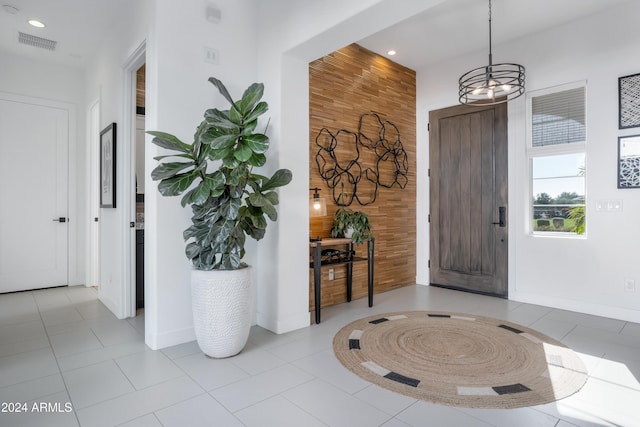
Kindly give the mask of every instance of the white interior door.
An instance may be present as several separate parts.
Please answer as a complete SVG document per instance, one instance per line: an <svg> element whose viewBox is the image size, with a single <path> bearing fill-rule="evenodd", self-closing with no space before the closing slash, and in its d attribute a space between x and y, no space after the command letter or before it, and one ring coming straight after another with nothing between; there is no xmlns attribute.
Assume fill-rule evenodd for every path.
<svg viewBox="0 0 640 427"><path fill-rule="evenodd" d="M68 284L68 170L69 114L67 110L32 99L0 94L0 292L7 292L48 287Z"/></svg>

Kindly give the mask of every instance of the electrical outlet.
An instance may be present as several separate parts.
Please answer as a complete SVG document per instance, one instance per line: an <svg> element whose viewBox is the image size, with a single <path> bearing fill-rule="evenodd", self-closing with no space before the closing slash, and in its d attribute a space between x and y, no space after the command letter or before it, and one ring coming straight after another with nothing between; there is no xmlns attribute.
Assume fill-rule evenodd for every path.
<svg viewBox="0 0 640 427"><path fill-rule="evenodd" d="M626 278L624 281L624 290L627 292L635 292L635 280L630 278Z"/></svg>
<svg viewBox="0 0 640 427"><path fill-rule="evenodd" d="M330 280L334 280L334 269L332 268L330 269L329 270L329 275L328 273L329 279Z"/></svg>

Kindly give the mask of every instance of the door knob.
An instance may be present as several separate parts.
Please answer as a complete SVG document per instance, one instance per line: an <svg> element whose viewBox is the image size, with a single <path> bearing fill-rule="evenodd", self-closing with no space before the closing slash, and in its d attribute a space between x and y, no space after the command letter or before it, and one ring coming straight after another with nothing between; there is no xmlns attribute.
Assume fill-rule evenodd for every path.
<svg viewBox="0 0 640 427"><path fill-rule="evenodd" d="M53 219L53 221L58 222L64 223L68 220L64 217L61 217Z"/></svg>

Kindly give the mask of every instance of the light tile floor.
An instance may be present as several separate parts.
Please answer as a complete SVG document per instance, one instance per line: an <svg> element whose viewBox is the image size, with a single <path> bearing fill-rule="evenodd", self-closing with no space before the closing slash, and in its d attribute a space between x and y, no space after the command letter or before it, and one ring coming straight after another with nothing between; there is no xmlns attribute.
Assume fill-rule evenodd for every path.
<svg viewBox="0 0 640 427"><path fill-rule="evenodd" d="M322 310L322 324L278 336L260 327L253 327L247 348L237 357L221 360L207 359L193 342L153 352L144 345L144 317L118 321L97 299L94 288L72 287L0 295L0 426L129 426L195 427L200 426L383 426L387 427L406 426L640 426L640 325L621 321L431 287L411 286L374 296L374 307L368 308L364 299ZM534 328L567 344L579 353L589 370L589 381L579 393L553 404L509 410L486 410L449 407L408 398L369 384L344 369L332 354L332 337L342 326L360 317L393 311L430 309L497 317Z"/></svg>

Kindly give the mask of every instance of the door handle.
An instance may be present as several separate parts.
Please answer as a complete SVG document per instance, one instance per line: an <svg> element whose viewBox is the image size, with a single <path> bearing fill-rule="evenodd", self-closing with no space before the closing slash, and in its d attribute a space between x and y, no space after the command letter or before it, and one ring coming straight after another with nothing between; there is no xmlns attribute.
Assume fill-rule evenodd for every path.
<svg viewBox="0 0 640 427"><path fill-rule="evenodd" d="M53 219L54 222L58 222L65 223L67 221L66 217L61 217Z"/></svg>
<svg viewBox="0 0 640 427"><path fill-rule="evenodd" d="M497 222L492 222L492 224L497 225L499 225L499 227L506 227L506 207L504 206L500 206L499 209L499 221Z"/></svg>

